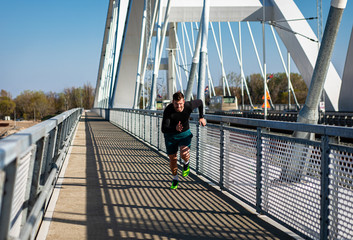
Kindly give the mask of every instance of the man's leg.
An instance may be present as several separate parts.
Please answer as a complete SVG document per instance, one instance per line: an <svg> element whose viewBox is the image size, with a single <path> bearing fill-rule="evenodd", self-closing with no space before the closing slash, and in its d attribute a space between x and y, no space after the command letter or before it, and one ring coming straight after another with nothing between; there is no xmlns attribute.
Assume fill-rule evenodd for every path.
<svg viewBox="0 0 353 240"><path fill-rule="evenodd" d="M185 177L189 175L190 168L189 167L190 152L190 148L187 146L181 146L180 149L180 153L181 157L184 161L183 173L183 177Z"/></svg>
<svg viewBox="0 0 353 240"><path fill-rule="evenodd" d="M173 176L177 176L177 172L178 168L177 163L177 153L173 154L167 156L169 156L170 164L170 169L172 173Z"/></svg>
<svg viewBox="0 0 353 240"><path fill-rule="evenodd" d="M170 168L173 176L173 180L172 184L171 189L176 189L178 185L178 177L177 172L178 168L177 163L177 153L168 155L169 156L170 164Z"/></svg>

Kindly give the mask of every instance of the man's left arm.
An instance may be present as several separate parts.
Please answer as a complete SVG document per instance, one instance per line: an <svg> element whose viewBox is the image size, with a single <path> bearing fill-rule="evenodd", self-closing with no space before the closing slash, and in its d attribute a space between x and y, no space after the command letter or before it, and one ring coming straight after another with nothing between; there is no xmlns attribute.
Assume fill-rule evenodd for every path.
<svg viewBox="0 0 353 240"><path fill-rule="evenodd" d="M203 108L203 104L202 100L198 99L191 101L193 110L194 108L198 108L199 114L199 123L201 126L205 126L206 124L206 120L204 119Z"/></svg>

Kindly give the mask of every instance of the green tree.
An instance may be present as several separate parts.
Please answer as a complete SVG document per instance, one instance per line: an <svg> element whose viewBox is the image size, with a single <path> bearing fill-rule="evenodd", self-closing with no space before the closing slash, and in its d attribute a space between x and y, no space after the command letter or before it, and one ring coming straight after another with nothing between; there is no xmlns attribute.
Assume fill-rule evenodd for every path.
<svg viewBox="0 0 353 240"><path fill-rule="evenodd" d="M0 93L0 97L6 97L10 99L12 99L12 98L11 94L3 89L1 89Z"/></svg>
<svg viewBox="0 0 353 240"><path fill-rule="evenodd" d="M26 90L17 96L15 100L16 104L16 112L17 112L26 119L30 118L31 119L41 119L49 113L51 108L48 101L47 96L41 91L32 91Z"/></svg>
<svg viewBox="0 0 353 240"><path fill-rule="evenodd" d="M95 91L93 87L88 83L86 85L85 83L82 90L83 98L83 108L87 109L91 109L93 107L94 99L94 93Z"/></svg>
<svg viewBox="0 0 353 240"><path fill-rule="evenodd" d="M33 107L31 104L31 100L33 93L32 91L26 90L23 92L15 98L16 108L16 113L21 117L22 117L27 120L28 118L29 120L30 116L33 116Z"/></svg>
<svg viewBox="0 0 353 240"><path fill-rule="evenodd" d="M278 73L273 75L273 78L268 82L268 86L270 90L272 101L276 104L287 104L288 102L288 79L285 73ZM308 89L304 81L301 76L297 73L291 73L290 77L293 88L299 104L301 104L305 103L305 101L307 94ZM291 103L294 103L294 98L292 92L291 95Z"/></svg>
<svg viewBox="0 0 353 240"><path fill-rule="evenodd" d="M263 102L262 97L264 94L264 87L263 78L261 74L252 74L246 79L248 84L249 90L253 103L254 104L262 104Z"/></svg>
<svg viewBox="0 0 353 240"><path fill-rule="evenodd" d="M2 118L5 116L11 116L14 112L16 105L14 101L12 99L11 94L6 91L2 89L0 93L0 118Z"/></svg>
<svg viewBox="0 0 353 240"><path fill-rule="evenodd" d="M49 113L49 111L50 107L48 103L49 103L47 98L43 91L37 91L35 93L34 91L31 100L33 111L35 115L34 118L34 120L37 116L37 119L41 119Z"/></svg>
<svg viewBox="0 0 353 240"><path fill-rule="evenodd" d="M5 116L11 116L14 112L16 105L14 101L7 97L0 97L0 117L3 118Z"/></svg>

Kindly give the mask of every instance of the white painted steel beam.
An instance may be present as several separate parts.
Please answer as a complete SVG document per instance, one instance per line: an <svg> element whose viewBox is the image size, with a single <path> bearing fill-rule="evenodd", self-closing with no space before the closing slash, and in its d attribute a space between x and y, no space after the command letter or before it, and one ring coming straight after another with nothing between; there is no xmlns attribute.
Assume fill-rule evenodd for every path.
<svg viewBox="0 0 353 240"><path fill-rule="evenodd" d="M130 16L128 19L128 12L126 7L125 17L121 13L119 21L121 21L124 27L120 28L121 34L125 33L124 39L121 40L119 51L120 55L117 70L117 78L114 91L112 108L120 107L127 108L132 108L134 99L135 87L136 71L138 62L139 50L139 46L141 34L141 28L143 12L143 1L132 1L130 12ZM120 0L122 5L124 2L127 6L130 1L128 0Z"/></svg>
<svg viewBox="0 0 353 240"><path fill-rule="evenodd" d="M258 21L258 19L262 18L262 11L261 13L262 6L261 2L258 0L210 0L210 9L209 18L210 22L216 22L218 21L222 22L231 21L231 22L238 21ZM170 16L170 22L200 22L200 17L202 13L203 5L203 0L176 0L172 2ZM167 7L166 6L166 0L162 1L163 8Z"/></svg>
<svg viewBox="0 0 353 240"><path fill-rule="evenodd" d="M138 60L139 46L141 34L141 26L143 11L143 1L132 1L130 15L130 19L127 18L129 0L120 0L120 7L117 42L115 69L113 79L116 79L115 86L113 92L113 103L112 107L125 107L129 108L133 107L136 72ZM302 33L309 38L317 40L317 38L310 26L306 21L281 21L280 24L293 32L284 31L275 26L276 30L293 59L305 82L309 87L318 52L317 42L308 39L292 32ZM262 13L262 1L258 0L210 0L210 10L209 17L211 22L216 21L258 21L263 18ZM176 0L171 2L171 8L169 22L199 22L203 5L203 0ZM293 0L267 0L266 5L266 21L275 23L275 19L284 20L304 18L302 14L296 5ZM104 40L102 49L101 60L97 79L95 105L97 108L99 100L103 102L111 96L101 96L108 93L104 90L110 83L107 82L108 75L104 73L104 60L107 52L112 50L107 48L107 42L112 14L112 2L108 14ZM326 107L327 110L338 110L339 96L341 89L341 79L331 62L328 72L325 84L325 90L327 98ZM162 0L162 11L164 15L167 2L167 0ZM152 6L154 6L154 0L152 0Z"/></svg>
<svg viewBox="0 0 353 240"><path fill-rule="evenodd" d="M346 59L345 66L342 79L342 85L340 94L339 105L339 110L342 111L346 111L353 112L352 96L353 88L353 67L352 69L353 63L353 26L352 29L349 46L348 49Z"/></svg>
<svg viewBox="0 0 353 240"><path fill-rule="evenodd" d="M310 86L312 76L318 53L318 43L309 39L317 40L317 38L307 21L281 21L280 25L295 32L304 34L307 38L275 27L277 32L282 40L287 49L291 54L292 58L301 74L307 86ZM338 102L341 85L341 79L332 63L331 62L328 71L324 88L326 93L326 110L338 110ZM282 20L285 19L289 20L292 19L303 19L304 17L293 0L271 0L273 3L273 11L274 15L273 18Z"/></svg>

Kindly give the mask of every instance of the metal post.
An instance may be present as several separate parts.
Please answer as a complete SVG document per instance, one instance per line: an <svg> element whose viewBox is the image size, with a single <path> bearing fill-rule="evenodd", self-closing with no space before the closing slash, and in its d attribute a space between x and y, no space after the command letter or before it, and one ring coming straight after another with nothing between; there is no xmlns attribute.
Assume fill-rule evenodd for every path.
<svg viewBox="0 0 353 240"><path fill-rule="evenodd" d="M264 118L266 121L267 115L267 95L266 72L266 55L265 38L265 0L263 0L263 18L262 23L263 41L263 68L264 88Z"/></svg>
<svg viewBox="0 0 353 240"><path fill-rule="evenodd" d="M290 53L288 50L287 56L288 72L288 77L287 75L288 81L288 110L290 110L291 106L291 105L290 101L291 103L290 88L291 90L290 85L291 85L290 72Z"/></svg>
<svg viewBox="0 0 353 240"><path fill-rule="evenodd" d="M138 108L139 104L139 99L141 95L141 91L140 87L141 87L140 83L141 79L141 73L142 55L144 46L145 30L146 26L147 10L147 0L144 0L144 7L142 19L141 31L141 35L140 44L138 61L137 72L136 80L135 91L134 103L133 108Z"/></svg>
<svg viewBox="0 0 353 240"><path fill-rule="evenodd" d="M332 0L330 9L322 41L318 55L311 82L305 104L299 113L297 121L303 123L317 124L318 118L318 106L320 98L321 93L323 89L328 69L339 27L342 16L348 0ZM309 138L312 134L304 132L296 132L294 135L299 138Z"/></svg>
<svg viewBox="0 0 353 240"><path fill-rule="evenodd" d="M162 150L160 148L161 143L160 145L160 136L159 132L160 126L160 118L157 114L157 130L156 128L157 136L157 147L158 151Z"/></svg>
<svg viewBox="0 0 353 240"><path fill-rule="evenodd" d="M224 150L224 124L222 121L220 124L220 132L221 130L220 137L220 176L219 185L222 191L224 188Z"/></svg>
<svg viewBox="0 0 353 240"><path fill-rule="evenodd" d="M262 146L261 129L259 126L257 129L257 152L256 171L256 211L257 213L261 213L262 211L261 205L262 199L261 201L262 193L262 168L261 170L262 164Z"/></svg>
<svg viewBox="0 0 353 240"><path fill-rule="evenodd" d="M152 146L152 115L150 114L149 116L150 120L150 124L149 122L150 126L149 128L150 130L150 142L149 142Z"/></svg>
<svg viewBox="0 0 353 240"><path fill-rule="evenodd" d="M242 44L241 27L241 22L238 22L239 39L239 55L240 61L241 65L240 63L241 73L242 73L243 73L242 50ZM242 104L242 110L244 110L244 84L245 78L244 80L243 74L242 74L241 79L241 88ZM250 95L249 98L250 100Z"/></svg>
<svg viewBox="0 0 353 240"><path fill-rule="evenodd" d="M329 156L330 152L329 145L329 139L327 135L326 135L321 138L321 148L322 152L321 157L321 188L320 221L320 239L323 240L327 239L329 228L328 230L329 222L328 216L329 214L329 208L328 210L329 204Z"/></svg>
<svg viewBox="0 0 353 240"><path fill-rule="evenodd" d="M196 124L196 174L199 174L200 156L200 128L199 124Z"/></svg>
<svg viewBox="0 0 353 240"><path fill-rule="evenodd" d="M145 132L146 128L146 118L145 120L146 116L146 114L144 111L143 116L144 122L144 124L143 128L144 126L143 130L144 128L143 135L143 139L145 142L146 138L146 130Z"/></svg>
<svg viewBox="0 0 353 240"><path fill-rule="evenodd" d="M205 103L205 97L204 92L206 75L206 71L207 53L208 30L209 20L209 11L210 7L209 0L204 0L203 18L201 46L200 59L199 78L197 98L202 100L204 105ZM203 111L205 111L205 108L203 108Z"/></svg>
<svg viewBox="0 0 353 240"><path fill-rule="evenodd" d="M192 89L194 84L196 72L196 69L199 62L200 49L201 45L201 39L202 33L201 29L202 25L202 23L200 20L200 25L198 35L195 50L194 48L194 53L191 66L187 88L185 96L186 101L188 101L191 99L192 93ZM201 19L201 21L203 17L203 13Z"/></svg>

